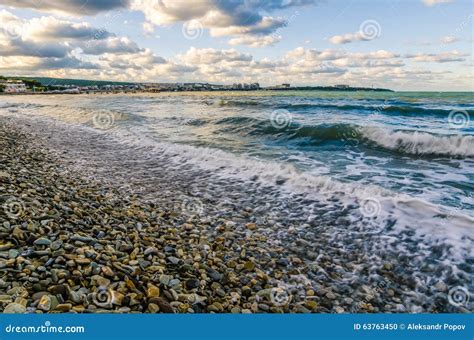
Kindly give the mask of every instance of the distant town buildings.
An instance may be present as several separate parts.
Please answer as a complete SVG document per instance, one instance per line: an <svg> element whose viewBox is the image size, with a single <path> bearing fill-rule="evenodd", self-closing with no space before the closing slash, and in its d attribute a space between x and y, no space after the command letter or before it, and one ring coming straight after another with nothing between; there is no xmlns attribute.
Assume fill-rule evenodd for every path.
<svg viewBox="0 0 474 340"><path fill-rule="evenodd" d="M282 84L268 87L268 89L273 89L277 90L286 89L290 88L290 84L288 83L284 83Z"/></svg>
<svg viewBox="0 0 474 340"><path fill-rule="evenodd" d="M215 91L238 90L256 90L260 89L259 83L253 83L249 84L245 83L235 83L231 85L225 85L205 83L144 83L140 85L140 89L144 91L150 92L169 91Z"/></svg>
<svg viewBox="0 0 474 340"><path fill-rule="evenodd" d="M259 83L235 83L231 85L214 84L206 83L147 83L125 84L114 84L82 86L71 84L61 84L59 81L42 87L41 89L33 87L28 88L21 80L11 80L0 81L0 87L7 93L32 92L63 93L77 94L84 93L104 93L141 92L159 92L198 91L244 91L257 90L261 89Z"/></svg>
<svg viewBox="0 0 474 340"><path fill-rule="evenodd" d="M344 84L340 84L331 86L292 86L288 83L283 83L279 85L265 87L261 88L258 82L251 83L215 84L197 82L161 83L109 83L102 81L97 82L84 80L77 80L77 84L74 84L74 80L64 80L58 79L52 84L44 85L37 80L33 79L19 79L0 77L0 92L11 94L20 93L63 93L67 94L116 93L130 93L147 92L151 93L162 92L201 91L243 91L266 90L310 90L333 91L391 91L387 89L356 87Z"/></svg>
<svg viewBox="0 0 474 340"><path fill-rule="evenodd" d="M0 86L3 90L3 92L8 93L17 93L26 92L27 88L25 84L21 81L12 80L9 80L5 81L0 81Z"/></svg>

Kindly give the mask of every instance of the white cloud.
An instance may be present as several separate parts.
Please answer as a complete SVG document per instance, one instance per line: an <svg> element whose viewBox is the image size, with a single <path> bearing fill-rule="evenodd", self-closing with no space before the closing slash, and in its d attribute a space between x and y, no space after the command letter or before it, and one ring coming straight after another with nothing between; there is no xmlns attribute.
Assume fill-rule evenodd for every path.
<svg viewBox="0 0 474 340"><path fill-rule="evenodd" d="M89 23L84 22L78 23L62 20L50 16L48 17L34 18L25 23L24 32L23 31L25 39L33 40L37 42L63 39L84 40L91 40L89 39L101 40L112 36L112 34L106 30L93 28Z"/></svg>
<svg viewBox="0 0 474 340"><path fill-rule="evenodd" d="M441 39L441 42L444 44L448 44L455 43L455 42L459 41L459 39L453 36L446 36Z"/></svg>
<svg viewBox="0 0 474 340"><path fill-rule="evenodd" d="M360 41L364 40L362 35L359 31L354 33L349 33L342 35L336 35L329 38L329 41L334 44L343 44L350 43L356 41Z"/></svg>
<svg viewBox="0 0 474 340"><path fill-rule="evenodd" d="M453 2L453 0L422 0L423 3L427 6L433 6L437 4L448 3Z"/></svg>
<svg viewBox="0 0 474 340"><path fill-rule="evenodd" d="M146 36L149 36L153 34L155 29L153 24L152 24L148 22L144 22L142 25L143 30Z"/></svg>
<svg viewBox="0 0 474 340"><path fill-rule="evenodd" d="M470 55L466 53L462 53L458 51L453 51L449 52L444 52L437 54L431 53L427 54L425 53L409 54L404 57L410 59L416 62L436 62L440 63L453 62L458 62L465 61L465 57Z"/></svg>
<svg viewBox="0 0 474 340"><path fill-rule="evenodd" d="M280 36L247 36L243 35L238 37L230 39L228 42L231 45L247 45L251 47L259 47L272 46L276 43L280 41L282 37Z"/></svg>
<svg viewBox="0 0 474 340"><path fill-rule="evenodd" d="M143 56L151 53L149 51L139 48L137 44L127 37L119 37L103 29L98 29L85 22L74 22L60 19L50 16L46 17L34 18L28 20L22 19L3 9L0 13L0 20L5 23L0 31L0 54L3 58L1 66L5 69L9 63L14 67L21 69L18 64L24 63L23 69L30 69L34 67L45 70L61 68L68 69L94 69L104 65L99 65L87 56L96 55L113 54L124 59L124 55L129 54L135 56L134 60L146 61ZM147 60L151 63L159 63L163 61L153 55Z"/></svg>
<svg viewBox="0 0 474 340"><path fill-rule="evenodd" d="M100 55L106 53L122 54L133 53L137 53L141 51L137 44L130 39L126 37L111 37L104 40L100 40L92 39L84 43L78 44L78 47L82 49L83 53L93 55Z"/></svg>
<svg viewBox="0 0 474 340"><path fill-rule="evenodd" d="M203 64L216 64L218 63L225 64L223 63L235 65L241 63L247 63L253 60L252 55L241 53L234 49L223 50L219 50L211 48L200 49L192 47L184 54L178 55L177 58L185 63L202 65Z"/></svg>

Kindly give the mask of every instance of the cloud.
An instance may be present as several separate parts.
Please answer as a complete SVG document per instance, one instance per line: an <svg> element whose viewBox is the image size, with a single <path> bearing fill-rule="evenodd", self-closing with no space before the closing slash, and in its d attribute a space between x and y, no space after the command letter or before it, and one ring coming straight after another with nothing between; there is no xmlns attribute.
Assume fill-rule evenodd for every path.
<svg viewBox="0 0 474 340"><path fill-rule="evenodd" d="M465 61L465 57L470 54L463 53L456 51L449 52L444 52L437 54L423 54L425 53L409 54L404 58L411 59L416 62L436 62L440 63L453 62L458 62Z"/></svg>
<svg viewBox="0 0 474 340"><path fill-rule="evenodd" d="M449 44L454 43L459 41L459 39L455 37L451 36L446 36L441 39L441 42L444 44Z"/></svg>
<svg viewBox="0 0 474 340"><path fill-rule="evenodd" d="M142 25L143 31L146 36L151 36L154 32L155 30L154 25L148 22L144 22Z"/></svg>
<svg viewBox="0 0 474 340"><path fill-rule="evenodd" d="M91 1L87 0L2 0L0 5L12 6L12 7L33 9L39 11L51 12L63 14L68 14L77 16L84 15L94 15L98 13L127 7L129 4L129 0L95 0Z"/></svg>
<svg viewBox="0 0 474 340"><path fill-rule="evenodd" d="M154 55L152 51L148 49L142 49L139 53L119 54L113 54L107 53L99 58L99 62L103 68L117 68L125 70L128 69L145 69L152 68L157 65L166 64L167 62L164 58Z"/></svg>
<svg viewBox="0 0 474 340"><path fill-rule="evenodd" d="M178 55L178 59L185 63L194 64L204 64L208 65L211 64L223 63L230 64L234 65L243 63L247 63L253 60L252 56L248 54L241 53L234 49L223 50L219 50L211 48L206 48L200 49L192 47L184 54Z"/></svg>
<svg viewBox="0 0 474 340"><path fill-rule="evenodd" d="M56 58L61 58L66 56L71 51L70 47L64 44L52 43L37 43L25 41L21 39L15 39L6 43L0 41L0 56L33 56L47 58L51 57Z"/></svg>
<svg viewBox="0 0 474 340"><path fill-rule="evenodd" d="M244 44L254 47L269 46L279 42L277 31L287 26L289 21L284 18L270 16L272 12L285 9L316 4L320 0L253 0L237 1L205 0L195 1L190 5L188 1L164 0L97 0L93 1L83 0L3 0L3 4L10 6L77 16L86 15L94 15L98 13L121 8L125 8L143 12L146 21L143 25L144 33L152 34L154 25L160 26L197 20L202 27L209 30L211 36L232 36L230 44ZM272 34L272 37L262 38Z"/></svg>
<svg viewBox="0 0 474 340"><path fill-rule="evenodd" d="M377 21L373 20L365 20L360 26L359 31L353 33L349 33L341 35L336 35L329 38L329 41L334 44L345 44L360 41L369 41L373 40L377 38L381 35L381 26Z"/></svg>
<svg viewBox="0 0 474 340"><path fill-rule="evenodd" d="M272 46L281 40L283 38L280 36L246 36L245 35L230 39L228 42L231 45L247 45L251 47L257 47Z"/></svg>
<svg viewBox="0 0 474 340"><path fill-rule="evenodd" d="M164 0L132 0L131 9L143 12L148 23L160 26L183 22L197 21L200 27L208 29L211 36L231 36L230 44L245 44L254 47L274 45L279 39L275 32L289 24L287 19L269 16L272 11L315 4L317 0L275 0L271 1L257 0L234 1L203 0L195 2L191 6L186 1ZM269 38L262 38L274 34Z"/></svg>
<svg viewBox="0 0 474 340"><path fill-rule="evenodd" d="M242 35L266 35L270 34L274 32L278 29L286 25L286 21L281 18L263 17L259 22L253 25L249 26L238 26L236 25L212 27L210 29L210 34L213 36Z"/></svg>
<svg viewBox="0 0 474 340"><path fill-rule="evenodd" d="M99 40L93 39L86 42L77 46L82 49L83 53L93 55L100 55L106 53L122 54L127 53L137 53L141 51L137 44L128 38L126 37L111 37L104 40Z"/></svg>
<svg viewBox="0 0 474 340"><path fill-rule="evenodd" d="M364 40L363 35L359 32L355 32L357 33L350 33L342 35L338 35L332 36L329 40L331 43L336 44L345 44L357 41L362 41Z"/></svg>
<svg viewBox="0 0 474 340"><path fill-rule="evenodd" d="M433 6L437 4L448 3L452 2L454 0L422 0L423 3L427 6Z"/></svg>
<svg viewBox="0 0 474 340"><path fill-rule="evenodd" d="M117 58L126 59L123 55L133 55L133 60L148 65L163 63L164 59L154 55L150 51L140 48L137 44L127 37L118 37L107 30L94 28L88 23L63 20L50 16L46 17L34 18L28 20L22 19L5 10L1 10L0 16L3 26L0 30L0 55L3 59L3 67L10 63L18 68L25 69L37 68L46 70L63 68L68 69L97 69L101 66L108 67L104 64L98 65L94 60L89 60L88 56L98 56L106 54L113 54ZM13 56L24 63L24 67L19 67L17 61L11 59Z"/></svg>
<svg viewBox="0 0 474 340"><path fill-rule="evenodd" d="M61 20L51 16L49 17L33 18L25 25L24 34L29 39L37 41L68 39L79 40L88 40L92 39L99 40L113 36L114 35L104 29L98 29L94 28L88 23L74 23L69 21Z"/></svg>
<svg viewBox="0 0 474 340"><path fill-rule="evenodd" d="M81 60L75 57L67 57L63 58L47 57L24 56L6 57L0 56L0 69L11 71L15 69L15 73L41 70L46 73L49 70L68 69L81 70L79 69L97 70L98 66L93 63Z"/></svg>

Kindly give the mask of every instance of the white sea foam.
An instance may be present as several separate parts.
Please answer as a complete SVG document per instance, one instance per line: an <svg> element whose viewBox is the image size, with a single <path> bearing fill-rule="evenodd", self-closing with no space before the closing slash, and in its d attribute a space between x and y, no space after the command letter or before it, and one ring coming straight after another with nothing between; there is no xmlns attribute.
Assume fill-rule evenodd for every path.
<svg viewBox="0 0 474 340"><path fill-rule="evenodd" d="M462 135L434 135L429 133L423 132L394 131L377 127L365 127L360 130L364 137L387 149L396 150L401 150L406 153L422 155L423 154L430 154L450 156L454 156L469 157L474 156L474 136Z"/></svg>

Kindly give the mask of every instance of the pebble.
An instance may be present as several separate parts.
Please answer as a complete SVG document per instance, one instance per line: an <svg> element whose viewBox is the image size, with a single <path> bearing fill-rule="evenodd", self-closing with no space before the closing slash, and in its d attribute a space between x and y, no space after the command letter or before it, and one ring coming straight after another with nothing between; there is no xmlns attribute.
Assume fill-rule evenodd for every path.
<svg viewBox="0 0 474 340"><path fill-rule="evenodd" d="M45 238L39 238L34 241L34 243L35 245L40 246L48 246L52 243L51 242L49 239Z"/></svg>
<svg viewBox="0 0 474 340"><path fill-rule="evenodd" d="M105 275L111 277L115 276L115 274L113 270L108 266L103 266L101 269L101 270L104 274Z"/></svg>
<svg viewBox="0 0 474 340"><path fill-rule="evenodd" d="M151 313L158 313L160 310L159 306L157 304L151 303L149 304L148 305L148 311Z"/></svg>
<svg viewBox="0 0 474 340"><path fill-rule="evenodd" d="M147 297L151 298L154 297L158 297L160 294L160 289L152 284L150 283L148 284L147 293Z"/></svg>
<svg viewBox="0 0 474 340"><path fill-rule="evenodd" d="M255 266L255 264L251 261L247 261L246 263L245 261L244 267L247 271L251 271L254 270Z"/></svg>
<svg viewBox="0 0 474 340"><path fill-rule="evenodd" d="M22 314L26 312L26 307L21 304L17 303L9 303L5 308L3 312L5 314Z"/></svg>
<svg viewBox="0 0 474 340"><path fill-rule="evenodd" d="M72 304L68 303L63 303L65 304L58 304L55 309L56 310L62 312L69 312L72 308Z"/></svg>
<svg viewBox="0 0 474 340"><path fill-rule="evenodd" d="M248 229L251 230L255 230L256 228L256 224L254 223L248 223L244 226Z"/></svg>
<svg viewBox="0 0 474 340"><path fill-rule="evenodd" d="M188 290L191 290L199 287L199 280L192 278L194 279L189 279L185 281L185 285Z"/></svg>
<svg viewBox="0 0 474 340"><path fill-rule="evenodd" d="M447 285L442 281L438 281L435 285L435 287L438 291L442 292L446 292L448 289Z"/></svg>

